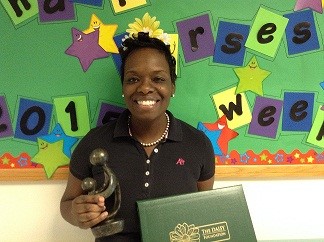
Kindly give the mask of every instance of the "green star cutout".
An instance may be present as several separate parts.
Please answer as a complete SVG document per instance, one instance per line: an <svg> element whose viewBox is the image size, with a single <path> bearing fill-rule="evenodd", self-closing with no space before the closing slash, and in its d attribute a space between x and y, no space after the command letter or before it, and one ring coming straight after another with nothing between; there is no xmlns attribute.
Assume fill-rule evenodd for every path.
<svg viewBox="0 0 324 242"><path fill-rule="evenodd" d="M263 96L263 88L262 83L264 80L271 72L261 69L260 69L257 61L255 56L253 56L247 66L238 68L234 68L234 71L239 78L239 82L235 92L236 94L239 93L246 91L251 91L262 96Z"/></svg>
<svg viewBox="0 0 324 242"><path fill-rule="evenodd" d="M8 164L9 164L10 159L9 159L5 156L6 157L2 158L2 164L5 164L3 165Z"/></svg>
<svg viewBox="0 0 324 242"><path fill-rule="evenodd" d="M45 171L48 179L49 178L54 174L54 173L59 166L63 166L69 164L69 157L64 154L63 149L63 140L60 140L56 142L52 143L47 142L39 138L38 139L38 144L39 150L38 152L32 159L33 162L43 165Z"/></svg>

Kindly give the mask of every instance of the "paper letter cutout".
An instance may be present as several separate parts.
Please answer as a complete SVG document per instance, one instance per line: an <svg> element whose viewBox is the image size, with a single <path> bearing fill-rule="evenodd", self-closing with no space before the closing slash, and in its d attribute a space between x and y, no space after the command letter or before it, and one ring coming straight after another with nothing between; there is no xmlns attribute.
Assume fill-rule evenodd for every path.
<svg viewBox="0 0 324 242"><path fill-rule="evenodd" d="M314 97L314 93L305 93L289 92L285 92L284 95L283 117L282 120L282 131L309 131L311 128L313 115Z"/></svg>
<svg viewBox="0 0 324 242"><path fill-rule="evenodd" d="M126 108L118 107L118 106L106 103L102 103L100 109L97 121L96 126L100 126L111 121L115 120L125 109Z"/></svg>
<svg viewBox="0 0 324 242"><path fill-rule="evenodd" d="M69 97L55 98L53 102L55 107L57 120L61 125L65 133L66 134L73 137L84 136L90 129L89 113L88 109L87 96L75 96L73 97Z"/></svg>
<svg viewBox="0 0 324 242"><path fill-rule="evenodd" d="M48 134L49 129L51 121L53 105L51 104L23 98L20 98L19 108L16 125L15 133L14 137L17 138L31 141L35 142L37 141L37 137L43 135Z"/></svg>
<svg viewBox="0 0 324 242"><path fill-rule="evenodd" d="M16 26L30 18L35 17L38 12L38 5L37 0L1 0L1 2L4 8L7 12L9 16L14 24Z"/></svg>
<svg viewBox="0 0 324 242"><path fill-rule="evenodd" d="M10 116L8 108L6 101L5 96L0 96L0 139L4 137L8 137L13 136L13 130Z"/></svg>
<svg viewBox="0 0 324 242"><path fill-rule="evenodd" d="M220 21L218 27L214 55L213 61L217 63L227 64L232 65L238 66L242 66L244 62L245 50L246 52L245 43L249 33L250 26L246 25Z"/></svg>
<svg viewBox="0 0 324 242"><path fill-rule="evenodd" d="M242 126L247 124L251 122L252 116L248 103L246 96L244 93L239 94L235 94L235 87L219 93L212 94L212 98L217 112L219 117L225 115L227 119L228 126L231 130Z"/></svg>
<svg viewBox="0 0 324 242"><path fill-rule="evenodd" d="M53 22L67 20L74 20L75 18L74 7L74 3L68 0L38 0L39 8L39 18L40 22Z"/></svg>
<svg viewBox="0 0 324 242"><path fill-rule="evenodd" d="M189 62L207 57L212 56L214 51L214 44L213 35L211 29L209 15L205 14L200 16L189 19L184 20L176 23L178 31L184 54L185 62Z"/></svg>
<svg viewBox="0 0 324 242"><path fill-rule="evenodd" d="M112 53L112 56L114 63L119 75L121 75L121 57L119 53ZM122 43L122 40L126 37L124 36L128 36L128 34L129 33L125 32L124 33L114 36L114 38L113 38L118 48L119 47L120 47Z"/></svg>
<svg viewBox="0 0 324 242"><path fill-rule="evenodd" d="M313 125L309 133L307 140L307 142L318 146L322 148L324 148L324 106L321 107L320 106L315 117Z"/></svg>
<svg viewBox="0 0 324 242"><path fill-rule="evenodd" d="M251 49L272 57L274 57L281 42L281 40L288 22L288 19L279 15L262 8L260 8L257 14L253 24L251 28L250 33L246 42L245 46Z"/></svg>
<svg viewBox="0 0 324 242"><path fill-rule="evenodd" d="M88 5L97 7L101 7L103 2L103 0L74 0L71 2L78 3Z"/></svg>
<svg viewBox="0 0 324 242"><path fill-rule="evenodd" d="M320 48L319 43L317 32L314 19L313 12L310 10L300 12L296 12L289 14L283 15L289 19L289 21L286 30L286 35L288 50L288 54L291 55L309 51L318 49Z"/></svg>
<svg viewBox="0 0 324 242"><path fill-rule="evenodd" d="M114 9L115 13L119 13L130 9L138 7L142 5L146 5L147 3L147 1L145 0L111 0L112 5Z"/></svg>
<svg viewBox="0 0 324 242"><path fill-rule="evenodd" d="M248 134L250 134L272 138L276 138L279 123L283 105L283 101L274 99L257 96L255 102L252 116L252 120L249 126Z"/></svg>

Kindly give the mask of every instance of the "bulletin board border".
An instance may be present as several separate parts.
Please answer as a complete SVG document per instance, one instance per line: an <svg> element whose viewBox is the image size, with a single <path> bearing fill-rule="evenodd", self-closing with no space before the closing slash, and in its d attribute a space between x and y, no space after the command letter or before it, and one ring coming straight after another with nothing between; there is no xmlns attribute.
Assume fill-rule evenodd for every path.
<svg viewBox="0 0 324 242"><path fill-rule="evenodd" d="M215 177L215 180L232 180L247 179L251 180L256 179L286 179L309 178L315 178L324 177L324 164L305 164L303 165L248 165L250 166L242 165L218 166L217 165ZM23 181L66 180L68 177L69 171L69 167L61 167L56 170L54 175L48 180L43 168L26 169L0 169L0 181Z"/></svg>

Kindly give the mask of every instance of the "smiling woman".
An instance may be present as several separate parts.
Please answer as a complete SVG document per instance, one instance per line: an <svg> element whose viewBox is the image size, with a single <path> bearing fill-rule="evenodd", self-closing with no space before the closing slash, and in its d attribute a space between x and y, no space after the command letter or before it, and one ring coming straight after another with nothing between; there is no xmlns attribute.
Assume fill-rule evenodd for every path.
<svg viewBox="0 0 324 242"><path fill-rule="evenodd" d="M95 241L141 241L139 221L136 204L138 200L168 196L213 189L215 166L214 152L210 141L204 133L184 122L174 117L168 109L171 97L174 96L176 76L175 70L176 62L170 51L169 46L159 39L150 37L148 33L138 33L137 37L131 36L124 41L120 51L122 62L121 70L122 92L127 108L116 120L93 129L83 138L73 152L70 164L70 172L66 189L61 201L61 211L63 218L72 224L84 228L90 228L105 220L112 208L113 199L95 195L86 195L81 188L82 180L88 177L93 177L101 183L100 172L92 168L88 158L92 151L98 148L105 149L109 155L109 165L119 179L122 203L117 216L125 219L124 228L121 233L104 237L97 237Z"/></svg>

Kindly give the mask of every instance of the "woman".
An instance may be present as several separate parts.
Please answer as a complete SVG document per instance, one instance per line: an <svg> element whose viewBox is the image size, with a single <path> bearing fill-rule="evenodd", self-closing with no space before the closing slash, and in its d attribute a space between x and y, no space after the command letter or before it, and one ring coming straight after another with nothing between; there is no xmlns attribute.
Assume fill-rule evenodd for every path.
<svg viewBox="0 0 324 242"><path fill-rule="evenodd" d="M201 132L182 121L175 118L167 109L171 98L175 92L175 60L172 56L168 47L160 40L148 37L146 33L139 33L138 38L130 38L125 40L121 51L122 61L121 75L123 95L127 108L116 121L93 129L83 138L74 151L71 159L69 176L66 189L61 201L61 213L64 219L70 223L84 229L90 228L102 221L108 216L110 206L110 196L106 200L100 195L87 195L81 188L82 179L95 175L89 160L90 153L97 148L105 148L109 154L108 165L118 178L121 189L121 207L116 216L124 219L125 225L122 233L99 239L95 241L140 241L140 229L136 206L136 201L146 199L213 189L215 165L213 148L208 138Z"/></svg>

